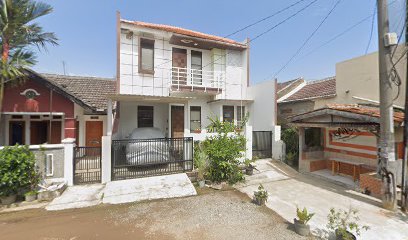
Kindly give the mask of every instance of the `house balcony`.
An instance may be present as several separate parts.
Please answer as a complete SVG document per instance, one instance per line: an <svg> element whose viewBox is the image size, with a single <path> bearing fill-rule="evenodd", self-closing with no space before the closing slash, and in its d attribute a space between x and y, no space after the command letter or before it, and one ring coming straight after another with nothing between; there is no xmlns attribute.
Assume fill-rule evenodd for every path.
<svg viewBox="0 0 408 240"><path fill-rule="evenodd" d="M225 71L208 71L186 68L172 67L171 74L171 92L174 93L189 93L187 92L200 93L214 95L220 94L224 88L225 84L226 75Z"/></svg>

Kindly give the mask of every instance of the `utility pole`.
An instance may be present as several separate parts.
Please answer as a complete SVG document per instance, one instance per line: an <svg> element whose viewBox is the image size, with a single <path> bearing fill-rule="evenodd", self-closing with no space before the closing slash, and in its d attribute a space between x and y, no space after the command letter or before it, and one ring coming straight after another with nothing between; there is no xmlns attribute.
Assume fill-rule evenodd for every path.
<svg viewBox="0 0 408 240"><path fill-rule="evenodd" d="M405 100L404 123L404 156L402 164L402 184L401 188L402 192L401 197L401 207L402 211L406 212L408 207L408 183L407 178L408 178L407 174L408 150L408 55L407 53L406 60L406 68L405 79L406 77L405 85L406 89L405 90ZM407 50L408 48L408 0L406 0L406 4L405 29L405 43Z"/></svg>
<svg viewBox="0 0 408 240"><path fill-rule="evenodd" d="M392 84L390 80L390 75L392 67L391 56L391 47L388 43L386 46L386 36L389 32L388 5L387 0L377 0L378 18L379 50L379 78L380 100L380 146L379 173L381 174L383 183L382 189L383 197L383 207L392 210L396 209L396 193L395 176L389 170L389 162L395 162L395 150L393 104L393 99Z"/></svg>

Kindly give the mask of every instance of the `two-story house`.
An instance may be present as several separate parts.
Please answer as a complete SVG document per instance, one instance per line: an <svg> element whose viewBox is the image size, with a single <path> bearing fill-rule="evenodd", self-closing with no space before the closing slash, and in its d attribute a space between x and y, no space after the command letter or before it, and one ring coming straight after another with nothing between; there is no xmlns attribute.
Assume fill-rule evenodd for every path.
<svg viewBox="0 0 408 240"><path fill-rule="evenodd" d="M260 142L268 146L259 148L265 148L268 156L272 157L272 144L280 136L279 132L272 137L272 132L275 131L276 103L274 92L276 81L271 81L249 87L249 41L239 42L225 38L173 26L134 21L123 20L118 13L117 20L117 83L116 94L111 96L109 105L112 109L112 103L116 103L116 110L111 122L108 118L108 135L112 134L113 168L119 161L123 165L134 165L135 161L148 165L168 159L182 158L182 161L192 160L192 150L192 140L202 140L210 134L206 128L210 123L210 117L235 123L240 127L248 140L245 158L252 158L252 147ZM146 148L146 156L135 156L135 149ZM111 178L116 179L122 178L113 169ZM182 148L183 153L175 157L173 151ZM260 136L265 130L267 137ZM249 116L248 121L244 121L245 116Z"/></svg>

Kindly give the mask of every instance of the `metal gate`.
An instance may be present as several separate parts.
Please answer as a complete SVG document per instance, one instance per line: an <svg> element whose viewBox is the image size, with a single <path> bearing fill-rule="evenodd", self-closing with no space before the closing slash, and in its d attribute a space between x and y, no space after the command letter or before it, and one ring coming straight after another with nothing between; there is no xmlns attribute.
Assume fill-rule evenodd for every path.
<svg viewBox="0 0 408 240"><path fill-rule="evenodd" d="M115 140L112 141L112 180L120 180L159 175L190 171L193 169L193 138L159 138L155 139L137 139Z"/></svg>
<svg viewBox="0 0 408 240"><path fill-rule="evenodd" d="M252 147L253 157L262 158L271 158L272 156L272 131L253 131Z"/></svg>
<svg viewBox="0 0 408 240"><path fill-rule="evenodd" d="M101 183L101 147L74 147L74 167L73 165L74 172L74 184L82 184Z"/></svg>

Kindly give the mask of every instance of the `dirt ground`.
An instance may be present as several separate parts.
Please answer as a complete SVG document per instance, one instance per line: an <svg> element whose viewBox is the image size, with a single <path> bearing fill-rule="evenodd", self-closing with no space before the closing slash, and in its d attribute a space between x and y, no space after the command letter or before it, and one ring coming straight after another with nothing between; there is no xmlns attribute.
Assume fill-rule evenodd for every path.
<svg viewBox="0 0 408 240"><path fill-rule="evenodd" d="M30 239L53 240L103 239L240 239L311 239L302 237L293 232L292 226L271 210L265 207L260 207L253 204L248 197L234 190L224 191L214 191L208 189L200 192L198 196L138 203L118 205L103 205L96 207L66 211L48 212L42 209L0 214L0 239Z"/></svg>

